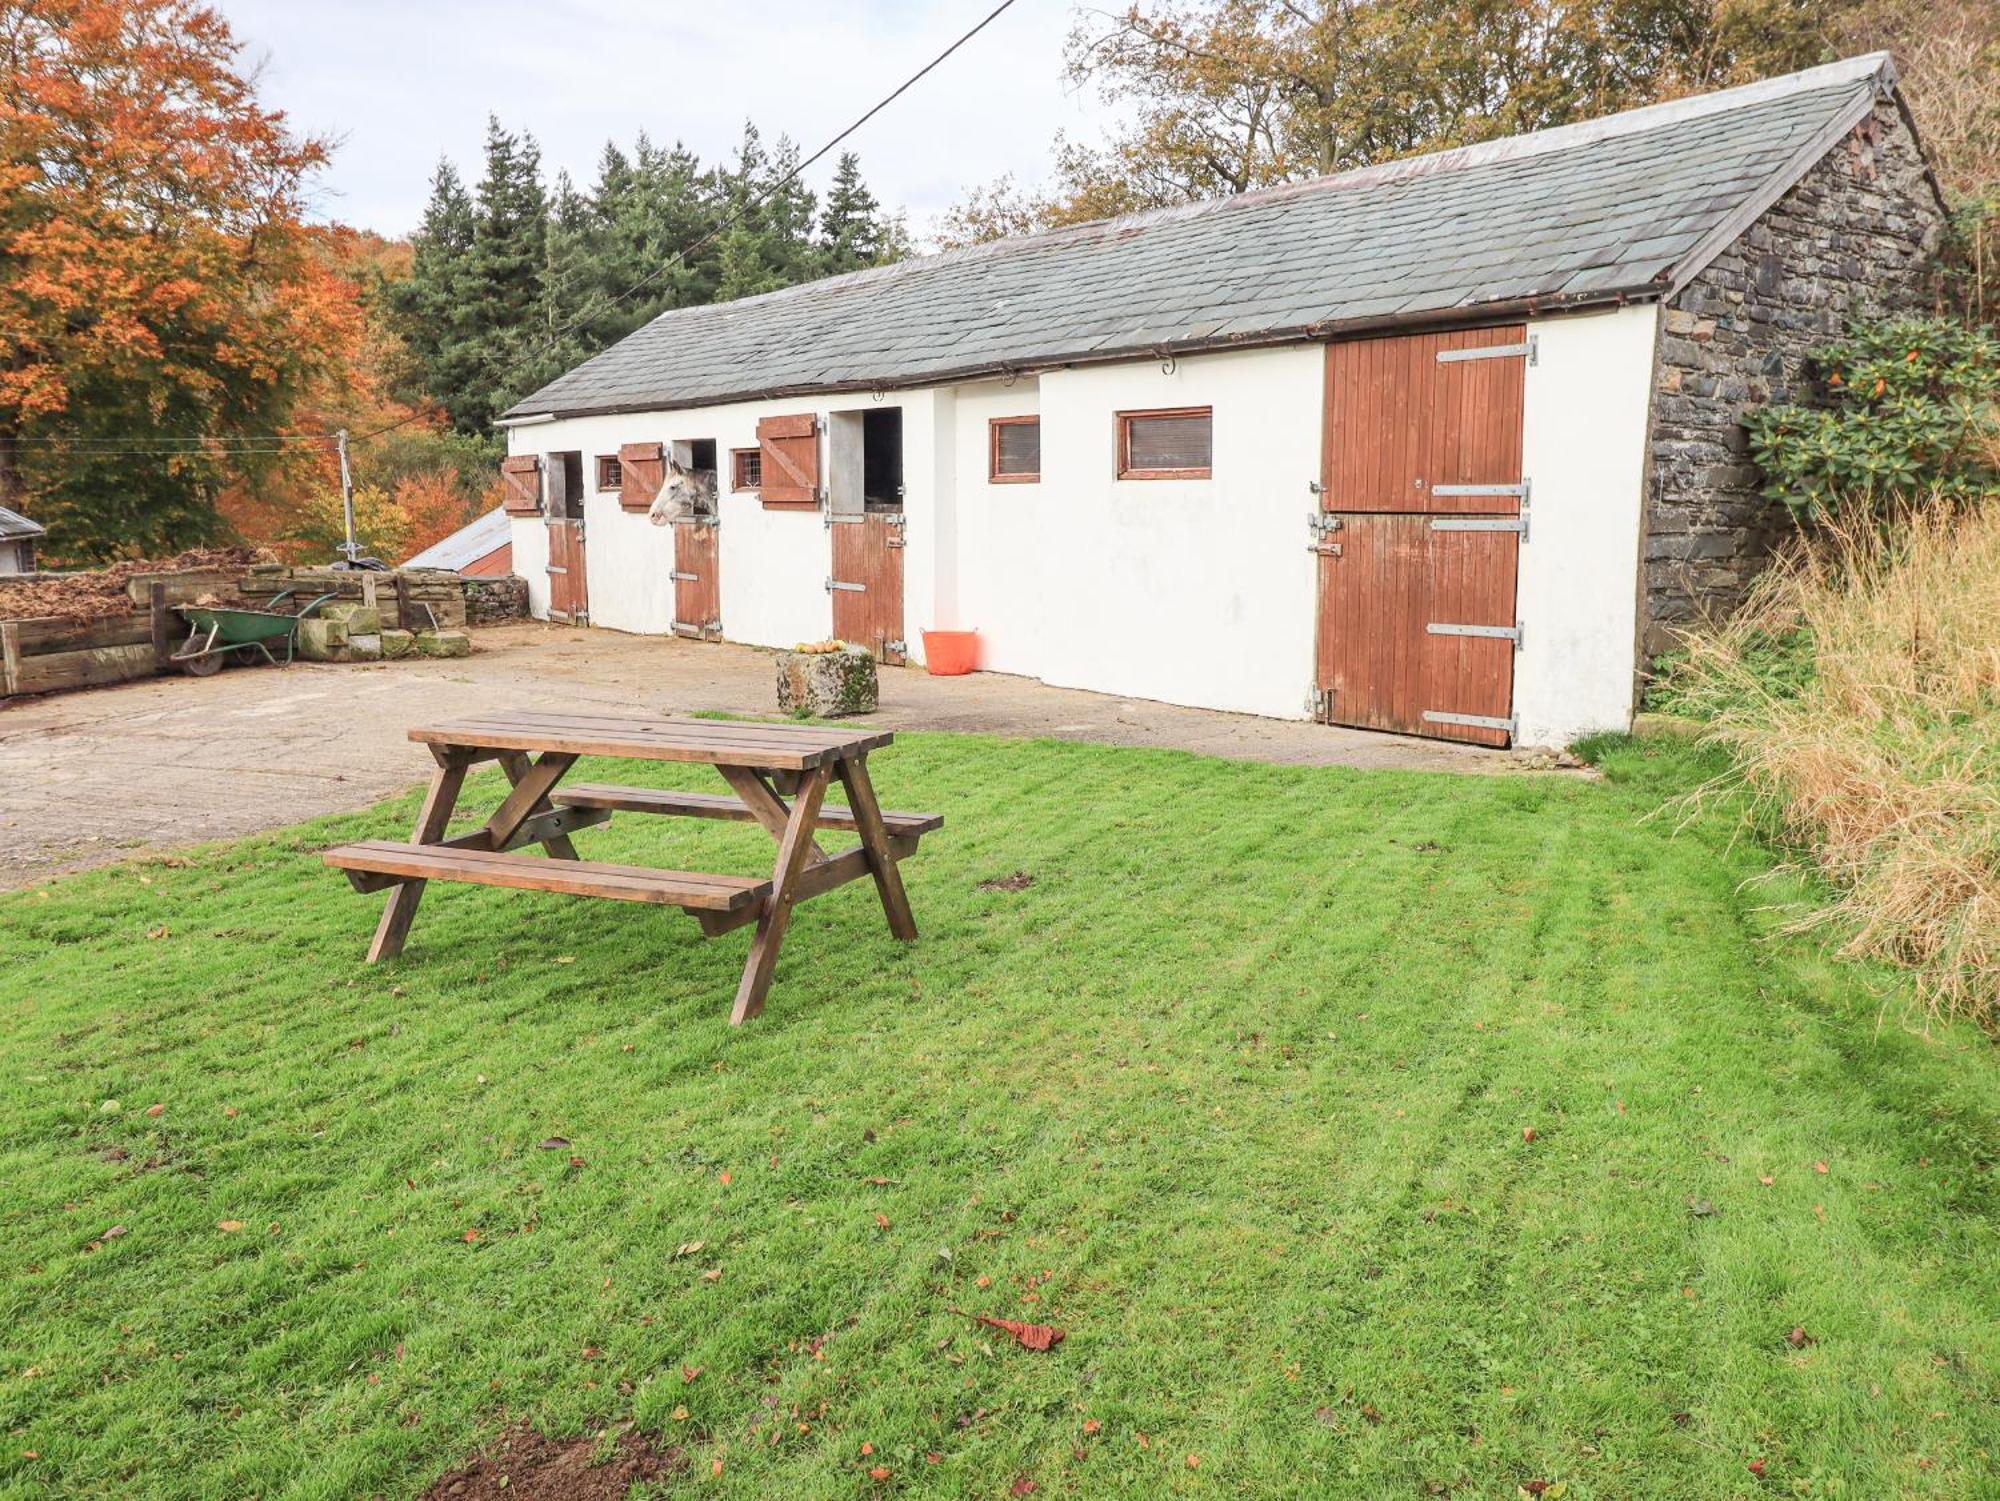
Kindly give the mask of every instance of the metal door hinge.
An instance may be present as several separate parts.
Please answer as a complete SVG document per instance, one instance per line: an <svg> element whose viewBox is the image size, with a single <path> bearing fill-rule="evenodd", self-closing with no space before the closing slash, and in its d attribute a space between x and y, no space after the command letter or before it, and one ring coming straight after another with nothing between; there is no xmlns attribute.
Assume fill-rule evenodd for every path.
<svg viewBox="0 0 2000 1501"><path fill-rule="evenodd" d="M1477 347L1436 352L1437 363L1453 363L1498 358L1524 357L1530 366L1537 364L1537 338L1531 334L1523 343Z"/></svg>
<svg viewBox="0 0 2000 1501"><path fill-rule="evenodd" d="M1433 623L1426 625L1427 633L1432 635L1492 638L1510 640L1519 650L1523 637L1522 626L1517 622L1513 627L1484 625Z"/></svg>
<svg viewBox="0 0 2000 1501"><path fill-rule="evenodd" d="M545 565L545 573L552 575L565 575L568 571L566 567L555 565Z"/></svg>
<svg viewBox="0 0 2000 1501"><path fill-rule="evenodd" d="M1432 487L1430 493L1434 496L1508 497L1518 497L1525 503L1529 494L1529 483L1525 480L1517 484L1439 484Z"/></svg>
<svg viewBox="0 0 2000 1501"><path fill-rule="evenodd" d="M1421 715L1424 722L1430 723L1506 731L1510 738L1515 734L1517 721L1512 716L1503 718L1426 710Z"/></svg>
<svg viewBox="0 0 2000 1501"><path fill-rule="evenodd" d="M1309 512L1306 519L1313 540L1309 544L1309 551L1326 556L1338 557L1343 555L1343 544L1329 541L1330 534L1344 529L1344 522L1341 517L1324 512Z"/></svg>
<svg viewBox="0 0 2000 1501"><path fill-rule="evenodd" d="M700 574L685 571L675 570L670 572L670 579L677 582L699 582Z"/></svg>
<svg viewBox="0 0 2000 1501"><path fill-rule="evenodd" d="M1529 540L1530 526L1528 512L1524 509L1518 517L1508 518L1473 517L1434 517L1429 524L1432 531L1462 531L1517 532L1524 544Z"/></svg>
<svg viewBox="0 0 2000 1501"><path fill-rule="evenodd" d="M858 582L852 582L838 581L828 577L825 582L826 592L831 593L835 591L860 592L866 592L866 585Z"/></svg>
<svg viewBox="0 0 2000 1501"><path fill-rule="evenodd" d="M1332 690L1315 687L1308 691L1305 700L1305 712L1308 719L1317 722L1326 722L1330 720L1332 709Z"/></svg>

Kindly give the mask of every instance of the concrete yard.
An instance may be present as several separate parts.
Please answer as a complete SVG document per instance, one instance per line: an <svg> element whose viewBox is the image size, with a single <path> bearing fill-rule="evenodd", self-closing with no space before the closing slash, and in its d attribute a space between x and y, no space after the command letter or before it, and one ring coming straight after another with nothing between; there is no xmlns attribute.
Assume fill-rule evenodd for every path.
<svg viewBox="0 0 2000 1501"><path fill-rule="evenodd" d="M0 887L23 885L55 872L212 839L241 835L367 804L425 779L432 764L426 750L405 737L411 725L498 707L574 708L648 715L709 710L772 714L774 700L772 655L752 648L527 623L477 630L471 659L344 665L299 663L283 670L232 667L207 680L169 676L98 690L0 704ZM947 679L894 668L882 674L880 712L869 721L888 727L1081 740L1287 764L1473 772L1518 769L1525 761L1507 752L1192 709L1065 689L993 673Z"/></svg>

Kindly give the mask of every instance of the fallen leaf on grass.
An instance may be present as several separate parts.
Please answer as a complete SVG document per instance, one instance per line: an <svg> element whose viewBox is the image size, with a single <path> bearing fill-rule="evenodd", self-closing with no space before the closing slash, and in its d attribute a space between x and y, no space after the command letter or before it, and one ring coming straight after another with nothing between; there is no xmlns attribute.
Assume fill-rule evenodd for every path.
<svg viewBox="0 0 2000 1501"><path fill-rule="evenodd" d="M684 1384L691 1384L702 1375L705 1368L684 1366L681 1370L682 1379Z"/></svg>
<svg viewBox="0 0 2000 1501"><path fill-rule="evenodd" d="M1815 1174L1826 1175L1830 1170L1826 1161L1816 1161L1814 1165Z"/></svg>
<svg viewBox="0 0 2000 1501"><path fill-rule="evenodd" d="M1029 1351L1046 1352L1066 1337L1066 1331L1049 1325L1035 1324L981 1314L968 1313L954 1308L950 1311L977 1323L1009 1334Z"/></svg>
<svg viewBox="0 0 2000 1501"><path fill-rule="evenodd" d="M145 937L150 940L159 940L169 936L169 928L163 924L149 927L145 932Z"/></svg>
<svg viewBox="0 0 2000 1501"><path fill-rule="evenodd" d="M1762 1457L1748 1462L1747 1468L1752 1475L1761 1478L1766 1472L1766 1462Z"/></svg>
<svg viewBox="0 0 2000 1501"><path fill-rule="evenodd" d="M1768 1187L1774 1185L1774 1177L1767 1175L1760 1175L1758 1180L1762 1186Z"/></svg>
<svg viewBox="0 0 2000 1501"><path fill-rule="evenodd" d="M702 1280L712 1283L719 1281L723 1274L721 1268L716 1268L704 1272L702 1275Z"/></svg>
<svg viewBox="0 0 2000 1501"><path fill-rule="evenodd" d="M732 1180L732 1176L729 1170L724 1169L718 1175L718 1182L724 1186L728 1186Z"/></svg>
<svg viewBox="0 0 2000 1501"><path fill-rule="evenodd" d="M462 1239L465 1243L470 1244L476 1243L479 1237L479 1231L475 1228L468 1228L463 1234Z"/></svg>
<svg viewBox="0 0 2000 1501"><path fill-rule="evenodd" d="M226 1233L232 1233L240 1231L245 1227L242 1221L231 1219L225 1219L217 1222L217 1229Z"/></svg>
<svg viewBox="0 0 2000 1501"><path fill-rule="evenodd" d="M1010 1488L1010 1494L1016 1496L1026 1496L1034 1493L1037 1489L1036 1482L1025 1476L1018 1476Z"/></svg>
<svg viewBox="0 0 2000 1501"><path fill-rule="evenodd" d="M878 1228L885 1231L891 1228L891 1224L887 1217L879 1212L875 1212L874 1217L877 1223Z"/></svg>
<svg viewBox="0 0 2000 1501"><path fill-rule="evenodd" d="M165 1113L166 1107L164 1103L155 1103L147 1108L144 1113L147 1117L158 1118Z"/></svg>
<svg viewBox="0 0 2000 1501"><path fill-rule="evenodd" d="M1720 1211L1712 1201L1701 1199L1689 1198L1688 1205L1690 1214L1695 1217L1714 1217L1719 1215Z"/></svg>
<svg viewBox="0 0 2000 1501"><path fill-rule="evenodd" d="M1525 1143L1533 1143L1536 1139L1536 1133L1534 1127L1522 1127L1522 1138Z"/></svg>
<svg viewBox="0 0 2000 1501"><path fill-rule="evenodd" d="M1792 1328L1786 1336L1786 1342L1794 1349L1801 1349L1807 1346L1818 1342L1816 1337L1809 1334L1802 1326Z"/></svg>
<svg viewBox="0 0 2000 1501"><path fill-rule="evenodd" d="M115 1224L102 1233L100 1240L107 1241L127 1235L130 1231L125 1224Z"/></svg>
<svg viewBox="0 0 2000 1501"><path fill-rule="evenodd" d="M683 1243L678 1246L674 1254L675 1259L683 1258L697 1254L704 1248L705 1242L698 1240Z"/></svg>
<svg viewBox="0 0 2000 1501"><path fill-rule="evenodd" d="M569 1140L560 1136L551 1136L538 1143L539 1149L550 1151L567 1149L571 1144Z"/></svg>
<svg viewBox="0 0 2000 1501"><path fill-rule="evenodd" d="M1086 1435L1091 1435L1100 1431L1101 1423L1095 1419L1088 1419L1084 1422L1082 1431Z"/></svg>
<svg viewBox="0 0 2000 1501"><path fill-rule="evenodd" d="M888 1468L881 1466L875 1466L870 1469L869 1474L871 1479L879 1483L887 1481L891 1477L891 1472Z"/></svg>

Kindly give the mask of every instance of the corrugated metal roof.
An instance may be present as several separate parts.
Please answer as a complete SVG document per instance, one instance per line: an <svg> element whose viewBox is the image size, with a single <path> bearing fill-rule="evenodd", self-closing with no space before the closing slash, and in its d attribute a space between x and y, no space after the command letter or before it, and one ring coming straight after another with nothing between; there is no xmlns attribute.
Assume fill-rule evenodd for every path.
<svg viewBox="0 0 2000 1501"><path fill-rule="evenodd" d="M456 532L409 558L402 566L409 567L460 570L511 542L511 530L504 508L497 507Z"/></svg>
<svg viewBox="0 0 2000 1501"><path fill-rule="evenodd" d="M816 390L927 384L1034 367L1279 341L1347 328L1477 316L1530 303L1548 308L1660 295L1695 273L1803 174L1895 81L1888 54L1874 54L1758 84L1287 186L924 257L724 304L673 310L513 406L507 417L659 409Z"/></svg>
<svg viewBox="0 0 2000 1501"><path fill-rule="evenodd" d="M0 540L12 540L45 536L46 530L43 526L16 512L0 506Z"/></svg>

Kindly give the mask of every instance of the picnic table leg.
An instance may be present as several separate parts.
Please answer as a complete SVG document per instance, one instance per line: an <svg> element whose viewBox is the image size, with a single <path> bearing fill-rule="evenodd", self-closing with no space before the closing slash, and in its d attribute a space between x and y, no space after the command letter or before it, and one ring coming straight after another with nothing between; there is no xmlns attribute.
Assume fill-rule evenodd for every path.
<svg viewBox="0 0 2000 1501"><path fill-rule="evenodd" d="M867 772L863 753L843 758L838 764L838 774L846 787L863 846L868 852L871 869L892 935L903 942L916 940L917 930L897 862L891 850L878 801Z"/></svg>
<svg viewBox="0 0 2000 1501"><path fill-rule="evenodd" d="M761 912L732 1011L731 1025L739 1025L761 1012L774 974L776 959L790 918L797 878L808 862L813 843L812 835L830 778L829 768L822 766L805 773L791 806L773 871L772 888Z"/></svg>
<svg viewBox="0 0 2000 1501"><path fill-rule="evenodd" d="M444 838L466 774L467 762L455 752L443 751L437 753L439 763L413 829L412 843L435 844ZM402 882L392 888L366 959L371 963L398 955L402 950L426 883L420 879Z"/></svg>
<svg viewBox="0 0 2000 1501"><path fill-rule="evenodd" d="M517 788L533 770L535 764L525 752L511 751L500 755L500 764L511 785ZM552 858L575 860L581 857L567 834L557 834L541 842L543 849ZM525 816L531 817L554 809L545 791L541 798L530 808Z"/></svg>
<svg viewBox="0 0 2000 1501"><path fill-rule="evenodd" d="M718 766L718 771L749 809L758 822L776 839L782 841L788 827L790 811L780 795L766 778L753 768L725 766ZM810 844L810 863L817 864L826 858L823 849L813 840Z"/></svg>

